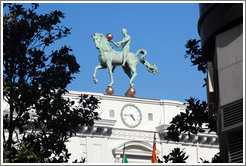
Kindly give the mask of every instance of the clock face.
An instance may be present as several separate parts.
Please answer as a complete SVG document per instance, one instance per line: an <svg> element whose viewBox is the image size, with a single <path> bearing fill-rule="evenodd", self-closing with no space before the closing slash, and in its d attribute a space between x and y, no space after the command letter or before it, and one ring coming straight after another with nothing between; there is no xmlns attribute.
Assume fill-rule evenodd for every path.
<svg viewBox="0 0 246 166"><path fill-rule="evenodd" d="M140 123L142 119L142 116L140 111L136 106L131 104L128 104L124 106L121 112L121 117L124 124L128 127L133 128L137 127Z"/></svg>

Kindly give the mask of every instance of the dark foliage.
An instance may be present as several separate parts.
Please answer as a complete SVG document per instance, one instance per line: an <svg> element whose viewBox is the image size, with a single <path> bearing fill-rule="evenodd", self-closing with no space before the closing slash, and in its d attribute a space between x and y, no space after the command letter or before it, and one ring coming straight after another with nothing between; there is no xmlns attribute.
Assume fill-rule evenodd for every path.
<svg viewBox="0 0 246 166"><path fill-rule="evenodd" d="M202 55L202 50L200 45L199 44L201 40L191 39L189 40L188 40L186 45L185 46L187 49L185 56L185 58L190 57L191 62L193 66L197 66L198 71L202 71L205 75L207 69L207 65L206 61Z"/></svg>
<svg viewBox="0 0 246 166"><path fill-rule="evenodd" d="M67 93L66 86L71 82L74 77L72 75L79 72L79 65L76 61L75 55L71 54L72 49L67 46L63 46L58 50L53 50L50 54L45 49L52 44L56 41L65 37L70 34L70 29L61 25L61 20L65 15L60 11L54 11L48 14L37 14L38 4L32 4L30 8L26 9L20 4L3 4L6 12L3 18L3 77L4 99L9 105L8 114L4 115L3 122L4 133L9 135L4 139L4 162L67 162L70 154L66 148L65 142L74 134L80 125L85 125L92 126L94 123L94 119L98 119L98 115L94 110L98 108L99 100L91 96L82 95L78 106L74 107L74 102L68 99L63 98L63 94Z"/></svg>
<svg viewBox="0 0 246 166"><path fill-rule="evenodd" d="M209 160L204 160L201 158L199 159L203 162L202 163L223 163L223 159L222 161L220 157L219 158L219 153L218 153L216 154L215 154L211 161L212 162L207 161Z"/></svg>
<svg viewBox="0 0 246 166"><path fill-rule="evenodd" d="M199 132L204 132L203 125L205 124L210 130L211 131L216 131L216 124L215 120L209 119L208 115L207 104L204 100L200 104L200 100L193 98L189 98L191 99L187 99L188 105L185 111L186 112L182 112L176 116L175 116L171 122L171 124L167 129L168 131L166 139L174 141L179 141L179 137L181 134L188 133L189 137L192 134L196 134Z"/></svg>
<svg viewBox="0 0 246 166"><path fill-rule="evenodd" d="M215 154L215 155L212 159L211 163L224 163L224 161L220 158L220 154L219 153Z"/></svg>
<svg viewBox="0 0 246 166"><path fill-rule="evenodd" d="M167 154L169 155L164 155L163 157L164 161L163 161L159 159L158 160L159 163L164 163L162 162L167 163L186 163L186 159L187 160L189 156L186 156L186 153L182 150L179 149L181 148L174 148L171 153Z"/></svg>
<svg viewBox="0 0 246 166"><path fill-rule="evenodd" d="M202 71L205 74L207 70L207 64L206 60L202 54L202 50L200 45L198 44L202 41L200 40L195 39L191 39L189 40L188 40L186 45L185 46L187 50L186 51L185 58L191 57L190 58L190 60L193 66L197 66L198 71ZM206 78L204 78L205 84L202 86L204 87L206 86L206 82L207 82Z"/></svg>
<svg viewBox="0 0 246 166"><path fill-rule="evenodd" d="M85 163L85 158L83 157L82 156L81 161L78 162L77 158L74 162L73 160L73 163Z"/></svg>

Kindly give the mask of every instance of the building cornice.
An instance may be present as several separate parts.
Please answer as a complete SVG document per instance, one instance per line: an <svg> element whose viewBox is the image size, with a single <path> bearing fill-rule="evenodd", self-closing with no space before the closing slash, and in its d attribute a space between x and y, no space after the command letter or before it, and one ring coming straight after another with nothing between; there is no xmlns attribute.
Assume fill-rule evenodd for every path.
<svg viewBox="0 0 246 166"><path fill-rule="evenodd" d="M94 120L94 125L92 126L81 126L77 135L94 135L105 136L110 134L114 125L115 125L116 121L117 120L101 119L99 120Z"/></svg>
<svg viewBox="0 0 246 166"><path fill-rule="evenodd" d="M66 94L63 96L72 99L78 100L80 95L86 94L88 95L92 95L100 100L105 100L116 101L132 103L150 104L157 105L166 105L182 107L186 108L186 103L178 101L169 100L155 99L144 98L136 97L119 96L117 95L110 95L99 93L86 92L72 91L68 91L70 92Z"/></svg>
<svg viewBox="0 0 246 166"><path fill-rule="evenodd" d="M129 140L135 140L139 141L152 142L154 137L154 133L156 132L157 134L157 143L175 143L173 144L177 143L172 141L164 139L166 138L168 130L167 129L168 125L163 125L156 127L156 131L149 131L134 130L130 130L114 128L114 126L116 122L116 120L103 119L102 120L96 121L95 122L94 126L90 127L86 126L82 126L81 129L77 135L83 136L104 137L110 137L110 139ZM206 131L203 133L199 133L196 135L181 134L179 137L179 144L187 145L191 146L195 146L197 145L207 147L218 147L218 136L214 133L209 133Z"/></svg>

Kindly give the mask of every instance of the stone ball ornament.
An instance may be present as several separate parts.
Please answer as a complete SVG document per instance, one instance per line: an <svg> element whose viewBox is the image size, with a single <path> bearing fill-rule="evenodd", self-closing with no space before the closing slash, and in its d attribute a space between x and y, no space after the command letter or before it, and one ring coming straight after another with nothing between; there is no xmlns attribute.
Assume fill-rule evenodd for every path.
<svg viewBox="0 0 246 166"><path fill-rule="evenodd" d="M113 35L110 33L109 32L106 36L107 40L110 41L113 39Z"/></svg>

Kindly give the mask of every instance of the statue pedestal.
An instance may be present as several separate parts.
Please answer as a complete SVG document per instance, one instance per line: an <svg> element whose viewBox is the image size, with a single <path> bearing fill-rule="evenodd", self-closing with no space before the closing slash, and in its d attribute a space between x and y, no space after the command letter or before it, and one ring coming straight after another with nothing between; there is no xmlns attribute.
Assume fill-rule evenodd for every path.
<svg viewBox="0 0 246 166"><path fill-rule="evenodd" d="M113 95L114 91L114 90L111 86L108 86L107 90L106 88L106 94L109 95Z"/></svg>
<svg viewBox="0 0 246 166"><path fill-rule="evenodd" d="M136 94L136 90L132 87L130 87L125 94L125 96L130 97L136 97L134 95Z"/></svg>

